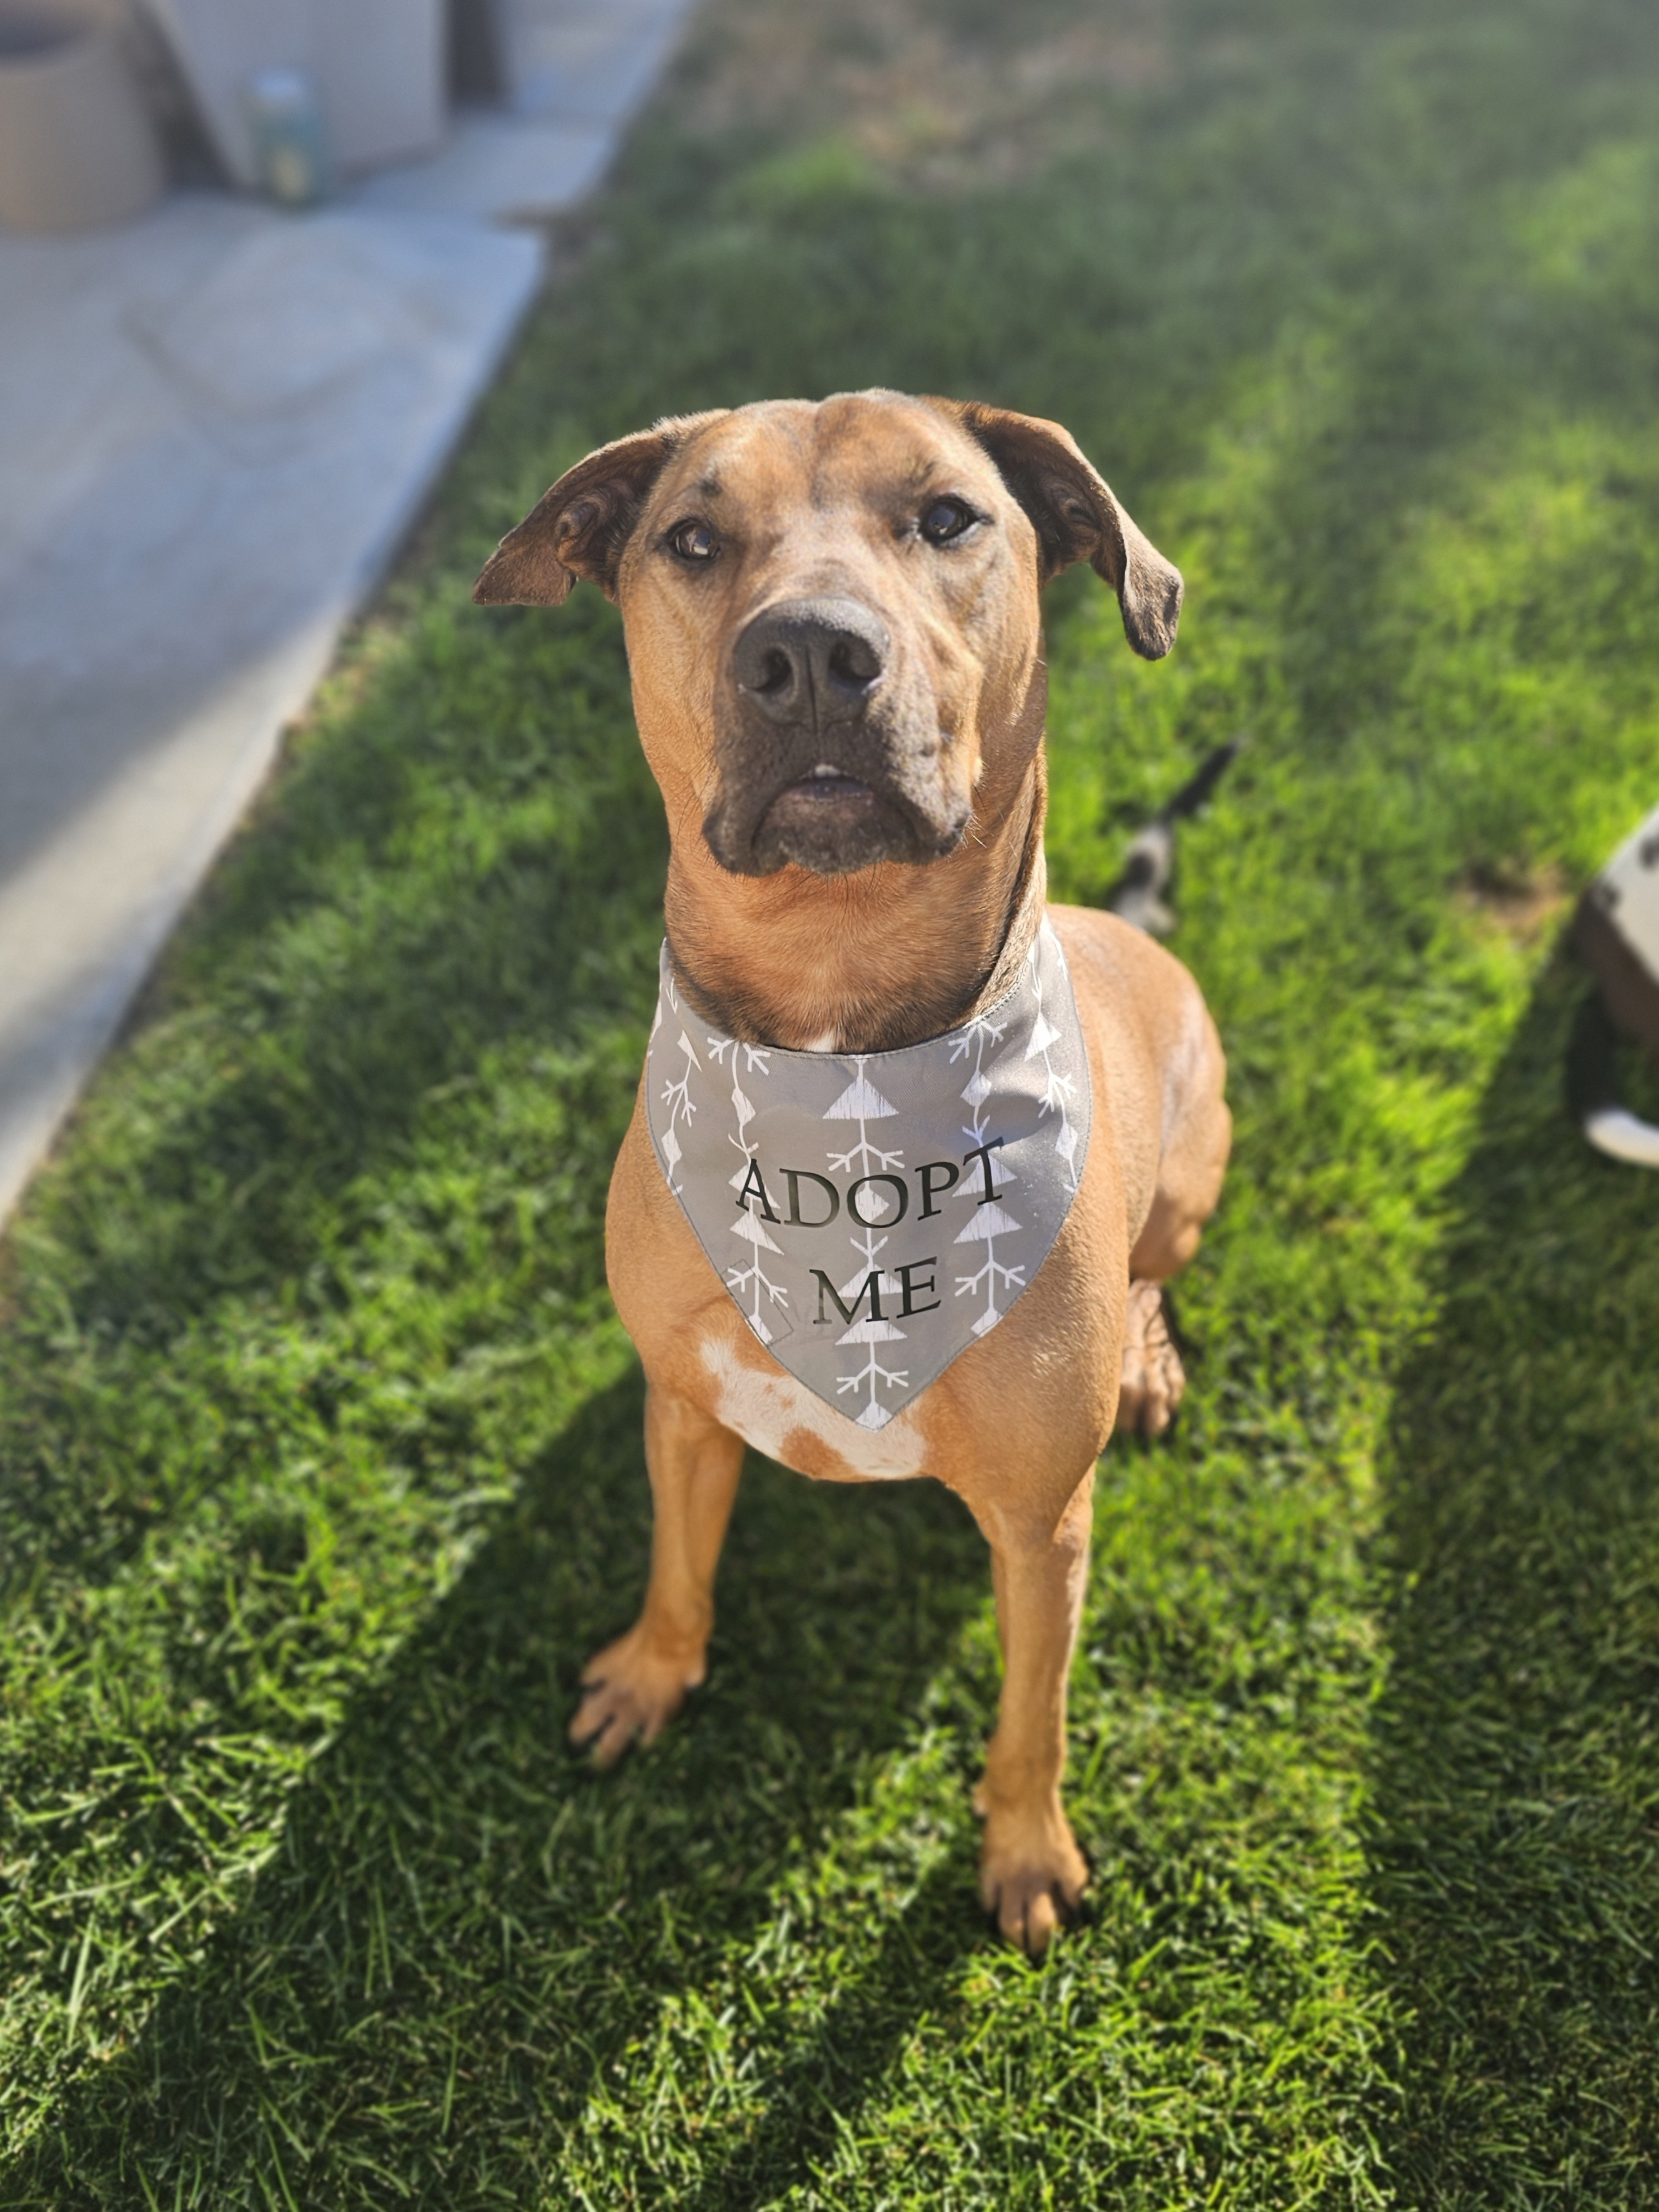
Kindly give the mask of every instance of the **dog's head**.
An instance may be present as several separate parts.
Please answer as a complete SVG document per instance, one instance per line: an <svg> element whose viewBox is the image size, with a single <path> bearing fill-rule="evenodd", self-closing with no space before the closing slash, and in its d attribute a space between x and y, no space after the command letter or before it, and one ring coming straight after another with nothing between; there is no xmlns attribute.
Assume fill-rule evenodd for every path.
<svg viewBox="0 0 1659 2212"><path fill-rule="evenodd" d="M872 392L811 403L776 402L670 421L594 453L556 482L481 573L474 594L481 602L559 603L579 576L596 582L623 606L641 735L676 824L695 819L715 860L732 873L767 876L792 864L822 875L842 875L883 861L927 863L957 849L974 817L1022 777L1041 739L1043 695L1037 592L1066 565L1086 558L1117 593L1129 642L1148 659L1166 653L1176 635L1182 580L1142 535L1065 430L1055 424L978 404Z"/></svg>

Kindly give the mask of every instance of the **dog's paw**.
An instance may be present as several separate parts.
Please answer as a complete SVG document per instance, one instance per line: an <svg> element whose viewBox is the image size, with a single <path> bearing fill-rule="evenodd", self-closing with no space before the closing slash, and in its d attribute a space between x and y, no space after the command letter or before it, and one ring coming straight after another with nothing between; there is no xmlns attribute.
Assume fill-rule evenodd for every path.
<svg viewBox="0 0 1659 2212"><path fill-rule="evenodd" d="M1170 1332L1162 1285L1143 1279L1130 1285L1115 1432L1157 1437L1167 1430L1187 1387L1184 1368Z"/></svg>
<svg viewBox="0 0 1659 2212"><path fill-rule="evenodd" d="M986 1808L983 1786L975 1797L975 1808L987 1820L980 1866L980 1893L987 1912L994 1917L1001 1936L1035 1959L1042 1956L1053 1939L1073 1917L1089 1881L1089 1869L1056 1797L1037 1811Z"/></svg>
<svg viewBox="0 0 1659 2212"><path fill-rule="evenodd" d="M647 1747L680 1710L689 1691L701 1686L706 1672L702 1653L665 1652L637 1626L595 1656L583 1671L581 1698L567 1732L573 1746L589 1751L596 1766L611 1766L634 1741Z"/></svg>

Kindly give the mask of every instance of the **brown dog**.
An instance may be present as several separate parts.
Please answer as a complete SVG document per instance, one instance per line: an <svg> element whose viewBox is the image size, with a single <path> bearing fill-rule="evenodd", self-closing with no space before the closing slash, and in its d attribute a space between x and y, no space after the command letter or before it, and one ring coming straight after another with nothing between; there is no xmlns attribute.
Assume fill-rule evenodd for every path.
<svg viewBox="0 0 1659 2212"><path fill-rule="evenodd" d="M843 1482L933 1474L963 1498L990 1544L1006 1683L976 1803L984 1818L981 1893L1005 1935L1037 1954L1085 1887L1086 1869L1060 1804L1066 1680L1085 1587L1094 1465L1115 1426L1164 1427L1184 1383L1162 1322L1160 1285L1191 1257L1218 1197L1231 1139L1221 1048L1194 983L1173 957L1109 914L1045 906L1042 584L1083 558L1117 592L1130 644L1155 659L1173 643L1182 586L1060 427L987 407L876 392L673 419L594 453L557 482L488 563L475 590L479 601L556 604L586 577L623 607L639 732L666 805L672 845L665 908L674 978L694 1015L746 1044L842 1056L891 1050L940 1036L1006 995L1048 912L1066 958L1087 1051L1093 1121L1075 1200L1026 1292L884 1426L863 1428L788 1373L751 1330L671 1192L648 1128L644 1085L612 1178L606 1225L610 1286L648 1377L645 1448L656 1514L649 1586L636 1626L592 1661L570 1734L604 1765L657 1735L704 1675L715 1569L746 1443L805 1474Z"/></svg>

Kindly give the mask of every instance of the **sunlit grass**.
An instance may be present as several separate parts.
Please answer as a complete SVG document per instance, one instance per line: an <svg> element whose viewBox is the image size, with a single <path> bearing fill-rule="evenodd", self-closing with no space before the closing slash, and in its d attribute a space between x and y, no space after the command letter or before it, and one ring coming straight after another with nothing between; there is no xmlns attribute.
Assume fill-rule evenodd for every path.
<svg viewBox="0 0 1659 2212"><path fill-rule="evenodd" d="M1172 9L1156 68L1022 96L992 182L902 115L887 141L816 112L693 131L684 102L720 60L736 0L641 133L372 625L362 632L8 1241L0 1378L0 2202L21 2206L1634 2206L1659 2198L1659 1863L1656 1194L1587 1152L1560 1108L1559 1052L1580 983L1553 951L1569 896L1659 783L1658 25L1608 0L1443 12L1389 3ZM1227 1039L1240 1146L1221 1216L1179 1299L1194 1386L1176 1441L1108 1459L1073 1711L1072 1810L1097 1872L1090 1919L1040 1973L991 1943L974 1907L969 1788L996 1691L983 1547L951 1499L926 1486L845 1493L752 1468L732 1530L710 1687L651 1758L596 1781L560 1745L577 1668L634 1606L647 1539L636 1378L602 1291L602 1204L652 996L665 835L631 728L617 618L586 591L556 616L469 607L477 561L568 459L665 410L878 382L990 398L1066 420L1189 583L1181 645L1166 665L1136 663L1093 580L1068 576L1051 599L1051 874L1060 896L1098 898L1134 825L1224 738L1249 742L1181 857L1179 937ZM923 0L890 33L944 21L969 57L1008 33L1000 10ZM829 9L780 14L789 39L831 39Z"/></svg>

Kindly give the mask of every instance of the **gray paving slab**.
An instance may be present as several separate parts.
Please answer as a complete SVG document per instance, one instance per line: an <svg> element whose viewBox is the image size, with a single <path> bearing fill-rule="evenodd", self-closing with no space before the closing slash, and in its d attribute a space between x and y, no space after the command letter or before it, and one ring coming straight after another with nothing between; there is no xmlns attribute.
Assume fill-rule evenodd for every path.
<svg viewBox="0 0 1659 2212"><path fill-rule="evenodd" d="M598 122L615 126L626 122L641 101L680 34L686 12L684 0L498 0L501 36L514 108L521 115Z"/></svg>
<svg viewBox="0 0 1659 2212"><path fill-rule="evenodd" d="M625 127L665 65L690 14L690 0L498 0L504 72L509 88L509 112L465 112L457 118L447 149L432 161L384 171L358 188L357 203L386 211L427 212L439 208L509 221L555 212L584 196L600 178Z"/></svg>
<svg viewBox="0 0 1659 2212"><path fill-rule="evenodd" d="M392 218L349 207L295 220L230 198L179 198L138 229L55 241L0 238L0 1213L12 1204L213 856L268 771L282 731L325 672L343 625L374 587L493 370L538 281L539 238L439 216Z"/></svg>
<svg viewBox="0 0 1659 2212"><path fill-rule="evenodd" d="M540 235L499 222L567 209L593 186L682 27L693 0L503 0L511 112L461 116L437 157L380 173L325 210L298 217L230 196L176 195L147 221L119 231L39 240L0 234L0 1223L15 1202L206 870L270 769L284 725L303 708L349 619L377 584L537 289L544 252Z"/></svg>
<svg viewBox="0 0 1659 2212"><path fill-rule="evenodd" d="M358 187L354 204L384 213L459 213L484 220L528 221L558 212L584 198L603 174L615 151L617 131L609 122L569 121L482 112L459 117L445 150L432 161L383 171Z"/></svg>

